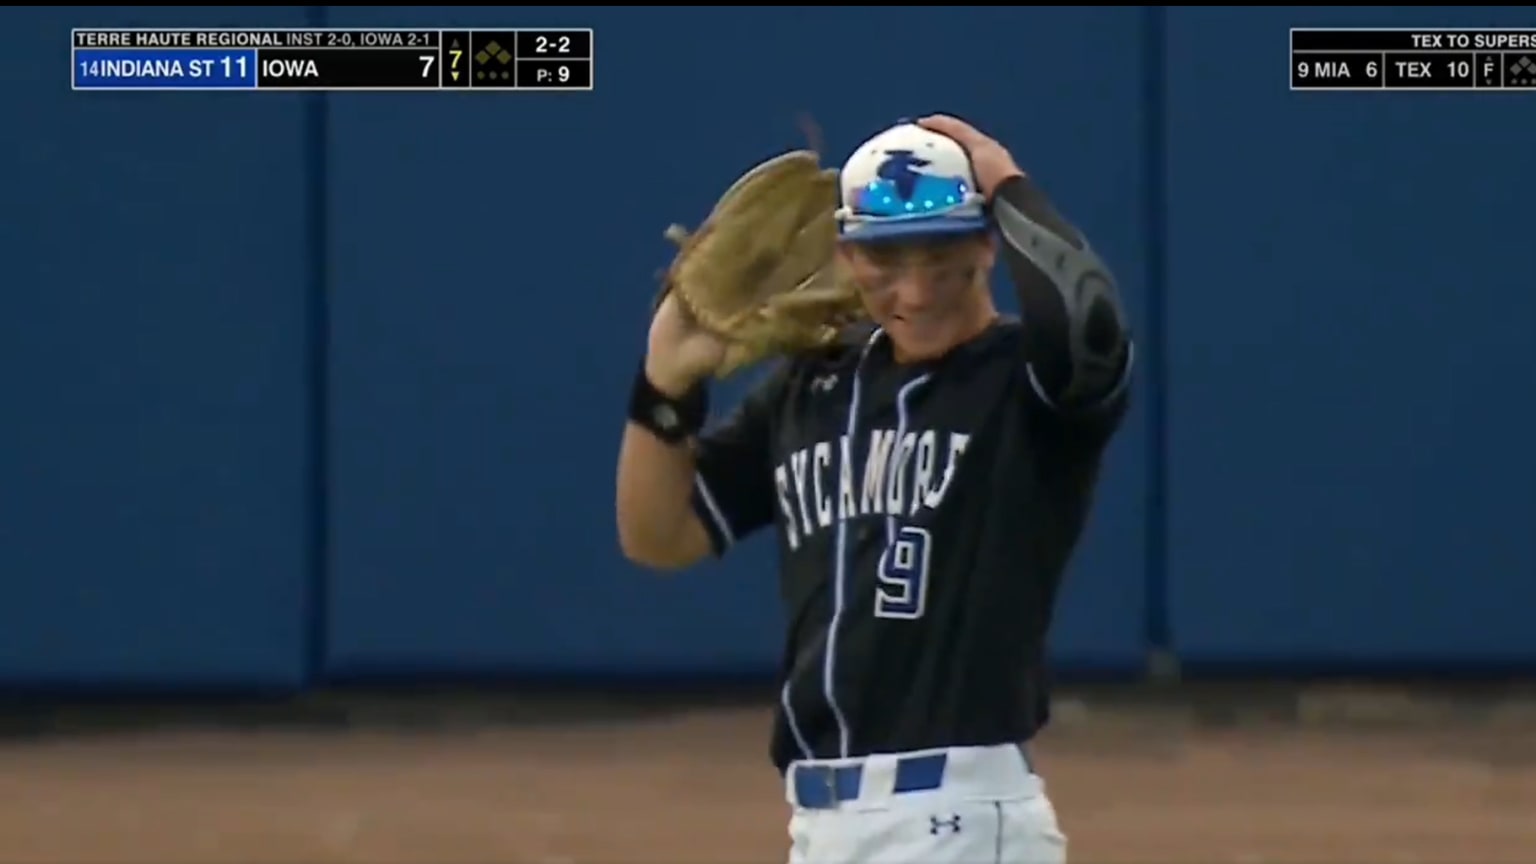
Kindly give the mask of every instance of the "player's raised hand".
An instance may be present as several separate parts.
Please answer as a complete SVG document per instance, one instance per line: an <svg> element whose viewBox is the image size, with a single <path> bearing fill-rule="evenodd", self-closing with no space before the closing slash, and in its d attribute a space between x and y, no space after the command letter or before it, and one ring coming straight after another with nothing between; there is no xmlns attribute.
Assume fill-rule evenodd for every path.
<svg viewBox="0 0 1536 864"><path fill-rule="evenodd" d="M675 294L668 293L659 305L651 323L645 368L652 385L673 396L679 396L720 368L726 357L728 346L726 341L698 326Z"/></svg>
<svg viewBox="0 0 1536 864"><path fill-rule="evenodd" d="M966 150L971 160L981 193L990 198L1000 184L1009 178L1025 174L1009 151L999 142L963 120L949 115L936 114L919 119L917 125L955 140Z"/></svg>

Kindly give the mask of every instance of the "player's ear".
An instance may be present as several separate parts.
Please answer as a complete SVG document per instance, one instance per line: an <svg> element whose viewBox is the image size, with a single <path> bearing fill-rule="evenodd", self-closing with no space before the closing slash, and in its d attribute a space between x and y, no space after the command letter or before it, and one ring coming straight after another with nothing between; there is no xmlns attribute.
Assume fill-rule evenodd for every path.
<svg viewBox="0 0 1536 864"><path fill-rule="evenodd" d="M838 243L835 247L837 264L845 268L851 267L855 262L856 251L851 244L845 243Z"/></svg>
<svg viewBox="0 0 1536 864"><path fill-rule="evenodd" d="M982 271L990 271L995 263L997 252L997 240L994 232L988 231L980 236L978 256Z"/></svg>

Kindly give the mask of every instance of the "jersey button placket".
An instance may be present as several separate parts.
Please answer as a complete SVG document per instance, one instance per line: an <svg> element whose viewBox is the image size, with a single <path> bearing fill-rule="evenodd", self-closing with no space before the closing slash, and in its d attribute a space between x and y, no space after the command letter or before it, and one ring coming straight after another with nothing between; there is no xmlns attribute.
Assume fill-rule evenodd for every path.
<svg viewBox="0 0 1536 864"><path fill-rule="evenodd" d="M834 555L832 576L834 597L833 613L829 622L823 673L824 694L838 727L839 739L839 756L846 757L851 749L851 727L836 698L836 647L842 618L848 602L847 565L849 536L849 519L838 521L833 545ZM849 402L844 432L849 442L850 455L856 454L862 390L861 381L864 364L880 335L878 329L866 343L851 373Z"/></svg>

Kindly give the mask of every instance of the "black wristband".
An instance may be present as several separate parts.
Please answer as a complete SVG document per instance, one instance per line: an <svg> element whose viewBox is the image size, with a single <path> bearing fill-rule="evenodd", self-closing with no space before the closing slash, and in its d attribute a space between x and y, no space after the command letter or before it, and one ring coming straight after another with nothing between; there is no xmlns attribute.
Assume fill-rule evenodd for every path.
<svg viewBox="0 0 1536 864"><path fill-rule="evenodd" d="M668 444L678 444L696 434L702 429L708 413L708 391L705 382L700 382L681 398L675 399L656 388L646 376L643 361L633 383L627 418Z"/></svg>

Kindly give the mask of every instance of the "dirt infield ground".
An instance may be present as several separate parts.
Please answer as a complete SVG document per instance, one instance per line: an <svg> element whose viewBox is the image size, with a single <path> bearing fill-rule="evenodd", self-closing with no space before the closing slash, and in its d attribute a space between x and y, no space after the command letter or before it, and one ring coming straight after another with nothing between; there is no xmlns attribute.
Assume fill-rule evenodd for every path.
<svg viewBox="0 0 1536 864"><path fill-rule="evenodd" d="M245 718L243 725L141 711L110 730L95 722L50 717L46 735L14 735L0 746L0 862L318 864L325 862L452 864L628 864L772 864L783 860L785 807L779 782L764 758L768 712L754 705L716 704L635 710L591 703L558 710L423 707L417 698L362 710L334 706L306 719ZM1280 699L1263 696L1194 709L1183 699L1152 704L1091 695L1063 700L1058 722L1034 750L1072 842L1071 860L1080 864L1164 864L1298 862L1506 862L1536 861L1536 715L1518 706L1438 702L1357 690Z"/></svg>

